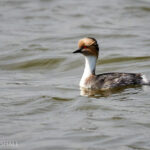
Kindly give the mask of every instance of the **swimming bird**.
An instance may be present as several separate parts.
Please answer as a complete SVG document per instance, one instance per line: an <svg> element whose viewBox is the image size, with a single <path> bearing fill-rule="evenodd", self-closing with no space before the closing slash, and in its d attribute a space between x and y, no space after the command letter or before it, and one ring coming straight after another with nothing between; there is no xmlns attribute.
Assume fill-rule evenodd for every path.
<svg viewBox="0 0 150 150"><path fill-rule="evenodd" d="M125 73L115 72L105 73L97 75L95 73L96 67L96 63L98 58L99 52L99 46L95 38L89 37L87 37L80 40L79 39L78 46L78 50L77 50L72 53L79 53L84 55L85 57L85 66L83 74L79 84L81 88L91 89L96 90L103 90L112 89L118 87L123 87L133 85L150 85L150 83L145 76L139 73Z"/></svg>

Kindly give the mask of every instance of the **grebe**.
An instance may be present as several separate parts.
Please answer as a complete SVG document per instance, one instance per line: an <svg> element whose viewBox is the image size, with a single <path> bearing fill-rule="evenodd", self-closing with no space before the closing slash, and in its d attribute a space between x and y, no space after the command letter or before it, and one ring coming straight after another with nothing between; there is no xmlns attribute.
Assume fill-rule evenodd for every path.
<svg viewBox="0 0 150 150"><path fill-rule="evenodd" d="M139 73L119 73L115 72L111 73L105 73L97 75L95 74L96 62L98 58L99 52L99 47L97 42L95 38L88 37L80 40L79 39L78 46L80 48L72 53L80 53L84 55L85 57L85 66L84 71L82 77L80 81L80 87L83 88L97 90L105 90L114 88L119 87L134 85L149 85L150 83L150 81L147 80L145 76Z"/></svg>

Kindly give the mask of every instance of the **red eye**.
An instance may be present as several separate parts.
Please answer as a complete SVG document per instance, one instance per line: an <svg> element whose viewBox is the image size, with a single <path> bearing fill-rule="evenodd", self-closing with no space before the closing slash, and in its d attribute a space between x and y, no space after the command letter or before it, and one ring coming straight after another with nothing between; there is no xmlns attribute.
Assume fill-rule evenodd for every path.
<svg viewBox="0 0 150 150"><path fill-rule="evenodd" d="M87 46L82 47L85 48L87 48Z"/></svg>

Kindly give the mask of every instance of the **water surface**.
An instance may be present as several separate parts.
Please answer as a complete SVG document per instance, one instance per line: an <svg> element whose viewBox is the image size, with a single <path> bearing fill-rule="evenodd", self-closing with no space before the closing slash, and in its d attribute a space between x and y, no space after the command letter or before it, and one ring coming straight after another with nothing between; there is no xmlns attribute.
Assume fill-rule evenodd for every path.
<svg viewBox="0 0 150 150"><path fill-rule="evenodd" d="M70 0L20 0L0 0L0 76L0 149L47 150L140 150L150 150L150 91L150 87L137 87L120 90L112 93L101 93L88 96L81 96L78 84L82 74L84 66L84 60L82 56L78 55L73 55L72 52L77 49L77 43L80 38L91 36L97 39L100 46L100 58L97 64L97 73L112 72L129 72L144 73L150 80L150 2L147 0L112 0L108 1L102 0L87 1L83 0L78 1Z"/></svg>

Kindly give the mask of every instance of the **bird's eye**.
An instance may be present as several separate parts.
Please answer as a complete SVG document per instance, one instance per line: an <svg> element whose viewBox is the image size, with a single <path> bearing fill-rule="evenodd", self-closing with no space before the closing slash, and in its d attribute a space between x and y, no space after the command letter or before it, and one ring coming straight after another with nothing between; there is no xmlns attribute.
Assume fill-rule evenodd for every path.
<svg viewBox="0 0 150 150"><path fill-rule="evenodd" d="M83 48L87 48L87 46L83 46Z"/></svg>

